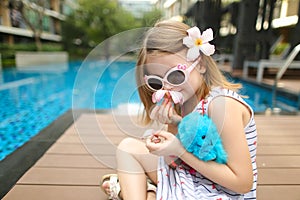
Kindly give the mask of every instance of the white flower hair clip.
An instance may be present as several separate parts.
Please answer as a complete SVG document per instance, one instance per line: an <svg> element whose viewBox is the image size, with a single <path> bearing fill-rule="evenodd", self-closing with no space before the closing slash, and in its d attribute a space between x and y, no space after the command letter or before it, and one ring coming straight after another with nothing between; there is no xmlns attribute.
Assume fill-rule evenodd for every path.
<svg viewBox="0 0 300 200"><path fill-rule="evenodd" d="M207 56L214 54L215 50L215 46L210 44L209 42L213 40L213 32L211 28L207 29L201 34L200 30L199 28L195 26L187 30L188 36L184 38L183 39L183 44L186 45L189 49L187 53L187 61L193 61L199 57L200 53L200 51Z"/></svg>

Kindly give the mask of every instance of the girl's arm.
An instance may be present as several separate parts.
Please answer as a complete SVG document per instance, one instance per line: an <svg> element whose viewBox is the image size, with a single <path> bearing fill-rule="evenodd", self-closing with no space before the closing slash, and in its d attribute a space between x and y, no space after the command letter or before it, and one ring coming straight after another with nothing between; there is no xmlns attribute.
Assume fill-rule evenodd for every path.
<svg viewBox="0 0 300 200"><path fill-rule="evenodd" d="M247 108L241 103L229 97L216 97L211 103L209 107L209 115L215 123L221 136L223 144L228 156L228 160L227 164L220 164L213 161L205 162L200 160L190 153L186 151L179 157L185 162L206 177L211 180L229 189L238 193L246 193L251 190L253 182L253 175L250 155L243 126L250 120L250 114Z"/></svg>

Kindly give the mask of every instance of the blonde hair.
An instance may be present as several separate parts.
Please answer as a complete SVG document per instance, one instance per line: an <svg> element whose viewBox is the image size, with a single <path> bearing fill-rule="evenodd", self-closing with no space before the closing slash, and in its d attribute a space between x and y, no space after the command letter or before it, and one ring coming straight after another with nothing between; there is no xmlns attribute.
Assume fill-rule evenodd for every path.
<svg viewBox="0 0 300 200"><path fill-rule="evenodd" d="M173 54L177 53L181 51L187 51L187 47L183 43L183 38L187 36L187 31L190 27L183 23L177 21L171 20L166 20L157 23L146 33L144 41L138 57L136 69L136 83L137 81L139 95L145 109L141 119L144 124L148 124L153 121L149 118L151 109L155 105L152 101L152 97L153 91L149 90L144 81L145 70L143 66L147 63L148 56L153 55L155 56L163 54ZM209 56L201 55L200 65L205 66L207 71L203 74L204 80L203 84L196 93L199 99L204 98L209 92L212 86L220 86L224 88L229 89L236 91L241 88L241 84L234 84L229 82L224 76L217 66L214 60ZM180 107L176 106L175 108L178 113L180 113Z"/></svg>

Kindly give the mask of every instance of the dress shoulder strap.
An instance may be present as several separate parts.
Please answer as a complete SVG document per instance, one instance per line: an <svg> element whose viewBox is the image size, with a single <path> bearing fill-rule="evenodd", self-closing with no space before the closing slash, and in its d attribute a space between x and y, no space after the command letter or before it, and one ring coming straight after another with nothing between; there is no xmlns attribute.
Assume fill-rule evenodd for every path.
<svg viewBox="0 0 300 200"><path fill-rule="evenodd" d="M208 114L208 108L211 101L217 97L223 96L228 97L230 97L240 102L246 106L251 112L251 117L255 116L254 115L254 113L251 107L237 92L227 89L219 87L216 87L212 89L206 97L206 98L200 101L194 110L202 114Z"/></svg>

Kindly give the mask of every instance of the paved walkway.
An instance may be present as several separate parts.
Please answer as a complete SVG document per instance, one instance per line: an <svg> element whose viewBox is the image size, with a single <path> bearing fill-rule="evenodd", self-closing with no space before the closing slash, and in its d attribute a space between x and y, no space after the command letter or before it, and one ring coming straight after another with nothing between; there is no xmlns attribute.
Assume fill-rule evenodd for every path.
<svg viewBox="0 0 300 200"><path fill-rule="evenodd" d="M139 137L143 132L141 128L136 126L135 117L122 116L109 114L82 114L77 120L57 141L32 168L25 173L16 184L4 198L4 200L54 200L64 200L68 199L77 200L85 199L92 200L106 199L105 195L100 189L98 185L102 175L114 172L115 161L114 152L117 144L127 135L133 132L138 132L134 137ZM300 126L300 116L271 116L257 115L256 118L259 136L258 145L258 154L257 161L259 170L258 193L258 200L280 200L284 199L295 200L300 200L300 136L299 132Z"/></svg>

